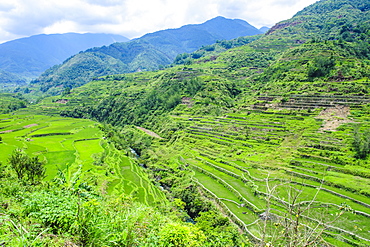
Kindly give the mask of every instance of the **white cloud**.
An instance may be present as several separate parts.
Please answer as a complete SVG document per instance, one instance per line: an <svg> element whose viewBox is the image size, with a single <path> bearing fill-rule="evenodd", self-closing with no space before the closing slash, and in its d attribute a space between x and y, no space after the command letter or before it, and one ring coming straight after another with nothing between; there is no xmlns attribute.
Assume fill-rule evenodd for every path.
<svg viewBox="0 0 370 247"><path fill-rule="evenodd" d="M88 32L113 33L123 35L131 38L140 36L146 33L169 28L176 28L186 24L200 23L217 16L242 19L257 27L266 25L271 26L277 22L292 17L295 13L317 0L227 0L107 0L0 0L0 42L25 36L43 33Z"/></svg>

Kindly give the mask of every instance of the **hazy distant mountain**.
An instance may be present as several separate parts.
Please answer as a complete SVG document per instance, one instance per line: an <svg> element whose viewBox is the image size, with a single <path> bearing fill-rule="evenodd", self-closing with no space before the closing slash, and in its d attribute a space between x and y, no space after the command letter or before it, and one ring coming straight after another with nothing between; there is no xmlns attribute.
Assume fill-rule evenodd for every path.
<svg viewBox="0 0 370 247"><path fill-rule="evenodd" d="M173 60L178 54L186 52L192 52L204 45L209 45L214 43L218 40L229 40L243 36L249 36L263 33L247 22L239 19L228 19L220 16L209 20L202 24L187 25L177 29L169 29L147 34L141 37L140 40L144 40L155 46L159 50L165 52Z"/></svg>
<svg viewBox="0 0 370 247"><path fill-rule="evenodd" d="M258 30L261 31L263 33L264 33L268 32L270 28L265 26L262 27Z"/></svg>
<svg viewBox="0 0 370 247"><path fill-rule="evenodd" d="M115 42L121 42L128 41L127 38L119 35L105 34L93 34L89 33L85 34L69 33L64 34L56 34L46 35L44 34L18 39L0 44L0 69L25 77L34 78L38 76L47 69L54 65L59 64L69 57L79 52L87 49L93 47L111 44Z"/></svg>
<svg viewBox="0 0 370 247"><path fill-rule="evenodd" d="M0 69L0 87L4 88L7 87L12 87L17 86L24 85L26 84L26 80L20 77L15 74L8 72L5 71Z"/></svg>
<svg viewBox="0 0 370 247"><path fill-rule="evenodd" d="M177 29L169 29L147 34L130 42L122 43L117 43L107 46L89 49L70 58L60 65L54 67L46 71L33 83L40 83L43 91L47 91L52 87L74 87L82 85L96 77L105 75L157 69L161 66L171 64L178 54L188 52L192 52L203 46L212 44L219 40L227 40L243 36L248 36L257 34L261 34L261 31L242 20L236 19L229 19L222 17L217 17L202 24L187 25Z"/></svg>

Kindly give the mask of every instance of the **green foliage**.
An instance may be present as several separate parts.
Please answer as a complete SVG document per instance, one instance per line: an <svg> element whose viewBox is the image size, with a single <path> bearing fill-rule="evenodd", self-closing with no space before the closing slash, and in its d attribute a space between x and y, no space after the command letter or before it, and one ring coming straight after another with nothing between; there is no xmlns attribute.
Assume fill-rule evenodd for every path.
<svg viewBox="0 0 370 247"><path fill-rule="evenodd" d="M368 66L366 60L363 60L356 50L357 45L351 43L335 41L326 41L322 42L310 42L286 51L280 55L279 59L273 62L271 66L267 68L267 70L256 77L256 79L274 83L274 81L285 81L292 85L296 82L327 81L346 81L363 78L368 76L367 68Z"/></svg>
<svg viewBox="0 0 370 247"><path fill-rule="evenodd" d="M352 10L355 9L359 9L359 10L364 12L369 10L369 6L370 2L367 0L355 0L348 2L350 1L342 0L329 0L327 1L323 1L305 8L305 9L297 13L296 15L320 14L329 13L342 8L349 6Z"/></svg>
<svg viewBox="0 0 370 247"><path fill-rule="evenodd" d="M175 203L181 200L181 206L184 211L193 219L199 216L201 212L205 212L211 210L213 207L211 203L200 195L195 184L191 181L191 177L188 171L181 167L172 167L171 161L164 159L164 157L159 157L160 162L166 162L165 169L153 169L152 173L154 177L161 177L160 183L163 187L171 189L171 194L173 198L176 198ZM148 160L150 165L158 166L160 164L157 164L151 160ZM159 154L164 153L167 151L160 151ZM163 166L164 164L159 163Z"/></svg>
<svg viewBox="0 0 370 247"><path fill-rule="evenodd" d="M185 80L174 78L178 74L169 72L152 79L154 84L144 88L140 87L134 87L133 90L128 90L123 93L102 98L100 102L92 106L79 106L61 111L61 116L78 117L89 117L104 122L109 122L110 124L123 126L124 124L141 125L145 122L156 122L155 117L166 113L174 109L180 103L183 96L191 97L203 88L203 82L197 78L185 79Z"/></svg>
<svg viewBox="0 0 370 247"><path fill-rule="evenodd" d="M64 190L68 191L68 193L71 193L79 196L85 198L90 198L95 197L92 187L87 184L87 183L83 181L82 166L79 166L77 170L73 172L72 173L71 165L67 164L65 169L63 170L59 168L58 171L57 175L53 178L53 182L59 187Z"/></svg>
<svg viewBox="0 0 370 247"><path fill-rule="evenodd" d="M104 133L106 137L108 137L109 142L112 142L118 150L124 150L129 151L130 148L135 151L139 155L151 145L152 141L152 137L142 131L139 130L133 126L129 126L127 125L121 128L117 127L113 127L112 125L104 125L100 127Z"/></svg>
<svg viewBox="0 0 370 247"><path fill-rule="evenodd" d="M16 94L0 93L0 113L9 113L17 110L22 108L26 108L27 106L27 102L21 94Z"/></svg>
<svg viewBox="0 0 370 247"><path fill-rule="evenodd" d="M26 110L55 113L61 110L61 115L95 119L107 124L100 127L104 131L106 151L95 164L100 164L94 172L78 170L93 185L112 199L100 198L81 187L82 179L73 179L74 170L65 171L59 186L78 199L78 213L67 233L76 235L76 243L84 245L158 246L189 244L207 246L242 246L243 242L231 221L255 240L260 238L267 244L275 238L283 245L300 246L299 241L305 239L314 244L329 242L339 246L344 243L355 245L368 245L369 233L369 159L368 109L369 99L368 16L368 10L359 2L326 0L307 8L292 19L279 23L264 36L246 46L239 46L222 53L217 52L230 48L229 42L220 42L213 46L207 46L192 54L182 54L176 62L188 64L159 71L102 77L80 88L73 89L70 94L45 100L39 105ZM162 210L168 217L155 213L148 207L136 207L129 198L137 198L147 204L162 198L157 185L170 199L172 207L163 206ZM141 157L138 161L145 169L138 166L120 152L132 147ZM154 139L134 127L139 125L155 131L167 139ZM345 208L343 201L355 210L343 213L343 220L338 223L334 220L339 209ZM20 188L7 189L6 195L17 194ZM352 123L360 123L362 127L353 132ZM196 225L181 224L179 218L192 222ZM65 131L74 134L84 130L78 129ZM271 194L271 187L276 186L277 194ZM275 178L266 185L266 176ZM284 188L278 189L278 184L287 184ZM228 219L215 212L222 211ZM10 139L4 134L5 144ZM2 126L7 130L6 120Z"/></svg>
<svg viewBox="0 0 370 247"><path fill-rule="evenodd" d="M191 247L204 246L204 242L206 239L202 232L195 227L190 225L186 225L176 224L171 223L164 226L159 233L160 240L158 246L169 247L176 246L180 247L191 246Z"/></svg>
<svg viewBox="0 0 370 247"><path fill-rule="evenodd" d="M71 88L69 87L65 87L62 93L62 96L66 96L66 95L70 94L71 90Z"/></svg>
<svg viewBox="0 0 370 247"><path fill-rule="evenodd" d="M355 153L355 157L361 159L366 159L367 157L370 153L370 130L368 129L366 129L362 134L360 131L358 125L354 130L352 146L353 146Z"/></svg>
<svg viewBox="0 0 370 247"><path fill-rule="evenodd" d="M218 55L223 52L230 49L248 44L262 37L262 35L256 35L252 36L241 37L231 40L226 40L218 41L214 44L201 47L200 49L194 52L190 53L183 53L176 56L173 63L175 65L183 64L184 65L190 65L196 62L203 62L215 60ZM203 57L205 59L199 59Z"/></svg>
<svg viewBox="0 0 370 247"><path fill-rule="evenodd" d="M19 149L15 149L13 153L9 158L8 160L10 165L16 173L19 180L27 181L33 183L37 182L41 180L45 177L45 166L44 162L40 161L38 157L29 157L26 153Z"/></svg>
<svg viewBox="0 0 370 247"><path fill-rule="evenodd" d="M23 192L25 185L4 183L4 179L0 178L1 192L7 187L19 186L15 196L2 193L0 197L8 203L2 205L2 212L0 216L0 236L2 243L13 246L17 246L21 244L25 246L61 246L69 244L85 246L207 246L207 236L195 225L178 221L176 214L166 209L163 213L157 209L133 202L131 198L124 194L117 196L101 196L94 198L85 198L61 187L55 187L50 184L46 187L35 187L27 192Z"/></svg>
<svg viewBox="0 0 370 247"><path fill-rule="evenodd" d="M201 212L199 217L196 218L196 225L199 229L203 231L207 238L207 246L220 246L218 247L227 246L241 246L242 244L238 231L232 226L228 218L214 211L210 211L206 212Z"/></svg>
<svg viewBox="0 0 370 247"><path fill-rule="evenodd" d="M322 77L328 75L335 65L335 61L333 58L319 57L313 61L313 63L308 66L308 77L311 78L318 77Z"/></svg>
<svg viewBox="0 0 370 247"><path fill-rule="evenodd" d="M70 232L72 226L77 219L78 213L78 202L77 198L67 193L58 192L54 193L44 191L46 192L37 192L30 195L29 199L25 200L23 214L29 217L33 217L40 220L40 222L46 226L51 228L54 233L63 232L63 231Z"/></svg>

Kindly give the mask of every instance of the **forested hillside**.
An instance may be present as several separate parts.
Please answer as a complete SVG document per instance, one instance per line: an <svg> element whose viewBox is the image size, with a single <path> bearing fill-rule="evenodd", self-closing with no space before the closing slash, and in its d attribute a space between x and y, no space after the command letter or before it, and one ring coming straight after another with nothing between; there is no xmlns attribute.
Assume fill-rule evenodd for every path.
<svg viewBox="0 0 370 247"><path fill-rule="evenodd" d="M369 77L369 36L368 29L365 28L369 14L358 9L357 16L352 13L357 9L350 5L344 5L340 2L333 6L323 8L326 12L311 12L316 5L308 7L290 20L279 23L274 27L262 38L256 36L257 40L248 45L238 47L222 53L215 52L217 47L222 47L222 42L214 45L205 47L195 53L178 55L174 63L185 65L157 72L107 76L91 83L87 86L73 91L71 98L79 98L81 94L90 98L101 98L101 105L106 111L99 110L100 104L94 100L92 105L87 104L83 107L76 107L75 111L79 113L79 117L90 117L116 124L114 118L123 123L145 124L147 119L171 110L181 103L182 97L190 97L194 103L192 107L186 110L194 113L201 112L221 112L228 111L239 104L239 100L243 101L247 98L252 98L256 94L275 92L282 94L293 94L308 93L313 94L317 91L328 93L367 93L366 82L351 82ZM340 29L335 25L330 29L320 32L311 28L318 19L316 15L322 14L326 16L334 11L343 16ZM304 26L296 25L290 27L276 28L283 26L287 22L292 22L303 17L309 19ZM358 30L349 37L342 30L353 23L358 23ZM299 32L302 44L295 42L293 46L289 46L289 41L293 39L291 33L297 36ZM113 87L109 90L95 90L98 85ZM285 47L276 44L282 40L288 43ZM356 88L352 91L345 86L356 84ZM136 96L136 101L130 98L131 93ZM337 20L338 16L333 15L332 19L328 20ZM113 92L111 97L107 97L108 91ZM138 90L143 90L143 94L137 94ZM159 114L154 113L156 109L161 110ZM323 1L317 4L327 3L331 1ZM344 18L349 14L353 18ZM233 46L233 42L229 42L229 47ZM120 106L120 111L114 108ZM333 36L326 36L329 32ZM147 109L142 109L141 104ZM356 8L355 2L351 2Z"/></svg>
<svg viewBox="0 0 370 247"><path fill-rule="evenodd" d="M102 76L84 85L14 111L14 115L3 115L0 121L2 144L7 155L0 160L6 173L2 177L3 200L8 204L2 210L6 224L0 226L5 243L41 243L57 241L90 247L92 239L99 246L370 246L370 72L369 22L370 1L322 0L302 10L291 19L278 23L264 35L224 42L220 41L191 53L179 54L171 67L157 71ZM11 164L18 151L12 151L21 146L30 157L39 156L46 164L46 174L55 181L71 181L80 166L88 173L77 182L59 182L47 192L36 186L23 187ZM47 212L38 210L47 197L58 198L78 214L69 215L65 224L59 216L67 213L50 203L51 217ZM59 169L70 176L68 180L51 168L58 161L60 166L67 166L62 160L66 152L74 170ZM29 234L26 238L15 228L20 223ZM54 117L27 117L31 115L56 116L63 122L54 122ZM16 189L11 189L7 181L16 181ZM84 143L94 141L89 150ZM49 145L57 138L57 146ZM115 215L124 215L125 219L121 220ZM64 196L57 191L69 191ZM105 222L113 222L111 227ZM54 237L46 234L51 231Z"/></svg>
<svg viewBox="0 0 370 247"><path fill-rule="evenodd" d="M170 29L147 34L142 37L127 43L118 43L107 46L90 49L71 57L60 65L54 67L46 71L37 79L32 82L44 92L51 94L56 94L61 92L64 87L74 88L83 85L94 78L104 75L142 71L155 70L171 63L178 54L186 52L192 52L203 46L214 44L218 40L227 40L237 38L241 36L249 36L263 33L243 20L232 20L221 17L217 17L202 24L192 25L187 25L177 29Z"/></svg>
<svg viewBox="0 0 370 247"><path fill-rule="evenodd" d="M15 87L19 86L26 85L26 80L20 77L15 74L9 72L3 71L5 70L0 70L0 83L1 87L5 88L8 87Z"/></svg>
<svg viewBox="0 0 370 247"><path fill-rule="evenodd" d="M0 44L0 55L1 59L0 64L0 69L16 75L24 79L30 80L39 76L47 69L62 62L69 57L89 48L107 45L117 42L124 42L129 40L121 35L103 34L96 34L88 33L84 34L70 33L65 34L52 34L48 35L42 34L10 41Z"/></svg>

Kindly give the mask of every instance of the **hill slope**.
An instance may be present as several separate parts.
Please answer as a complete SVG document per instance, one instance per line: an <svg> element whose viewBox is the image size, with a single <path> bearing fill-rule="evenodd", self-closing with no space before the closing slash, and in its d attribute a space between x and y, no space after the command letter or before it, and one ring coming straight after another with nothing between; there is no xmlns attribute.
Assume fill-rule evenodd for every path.
<svg viewBox="0 0 370 247"><path fill-rule="evenodd" d="M277 49L281 48L285 49L292 46L296 46L309 41L313 39L332 40L342 39L347 41L351 41L355 39L362 40L367 37L366 33L369 28L369 22L370 18L368 10L366 6L370 4L368 0L361 1L359 0L351 1L341 0L337 1L326 0L319 1L315 4L309 6L299 12L291 19L278 23L274 26L266 33L269 38L264 39L263 46Z"/></svg>
<svg viewBox="0 0 370 247"><path fill-rule="evenodd" d="M26 80L22 78L15 74L9 72L3 71L5 70L0 70L0 85L2 88L11 87L21 86L26 84Z"/></svg>
<svg viewBox="0 0 370 247"><path fill-rule="evenodd" d="M153 70L157 69L161 66L170 64L179 53L190 52L194 51L204 45L209 45L214 43L218 40L230 39L250 35L260 34L261 32L246 22L241 20L232 20L221 17L217 17L202 24L184 26L178 29L170 29L144 35L143 37L127 43L118 43L105 47L94 48L78 54L70 58L62 64L45 71L34 83L41 85L44 92L55 86L72 87L79 86L89 81L94 77L105 75L110 63L104 64L104 60L115 60L115 64L122 64L114 68L114 73L123 73L147 70ZM98 57L102 62L99 67L89 69L88 71L74 74L73 71L81 71L80 67L83 60L82 57L89 53L91 57ZM94 65L98 62L91 61Z"/></svg>
<svg viewBox="0 0 370 247"><path fill-rule="evenodd" d="M169 55L170 59L173 60L178 54L186 52L192 52L200 48L202 46L214 44L218 40L229 40L244 36L250 36L263 33L245 21L237 19L228 19L220 16L207 21L203 24L189 25L184 26L178 29L170 29L144 35L140 40L144 40L155 46L159 50Z"/></svg>
<svg viewBox="0 0 370 247"><path fill-rule="evenodd" d="M65 34L54 34L46 35L44 34L18 39L0 44L0 68L8 72L13 73L26 78L34 78L38 76L47 69L54 65L59 64L69 57L79 52L87 49L93 47L112 44L110 43L128 41L128 39L120 35L106 34L94 34L88 33L84 34L72 33L67 33Z"/></svg>

